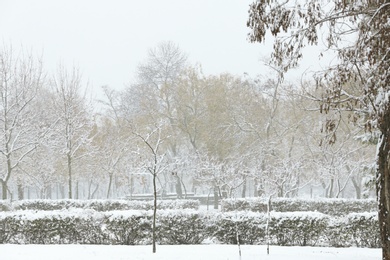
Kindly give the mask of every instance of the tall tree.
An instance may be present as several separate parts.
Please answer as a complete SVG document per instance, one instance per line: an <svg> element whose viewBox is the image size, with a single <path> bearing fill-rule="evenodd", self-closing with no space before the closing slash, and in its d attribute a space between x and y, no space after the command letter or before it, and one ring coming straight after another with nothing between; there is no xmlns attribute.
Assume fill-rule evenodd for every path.
<svg viewBox="0 0 390 260"><path fill-rule="evenodd" d="M144 115L143 119L146 119L151 125L161 119L166 120L170 124L172 136L177 134L177 128L174 119L177 113L174 96L177 91L178 78L187 65L187 56L178 46L171 42L163 42L149 50L146 60L138 66L137 71L136 80L127 91L131 94L132 98L128 100L139 107L140 115ZM174 155L177 154L177 143L175 137L170 141L171 151Z"/></svg>
<svg viewBox="0 0 390 260"><path fill-rule="evenodd" d="M4 47L0 52L0 161L1 165L0 178L3 199L7 199L8 189L8 184L13 172L28 155L37 147L41 134L38 128L34 126L37 113L30 108L33 103L38 91L42 86L44 82L44 75L41 61L35 58L30 54L25 54L15 55L11 48Z"/></svg>
<svg viewBox="0 0 390 260"><path fill-rule="evenodd" d="M249 40L253 42L264 42L268 30L275 37L274 48L270 61L283 73L297 66L303 55L303 49L308 45L316 45L323 42L328 50L336 50L339 62L316 76L317 85L323 86L325 90L322 99L321 110L326 113L335 110L355 110L357 118L364 120L367 130L372 131L378 130L380 136L378 140L376 180L379 209L379 217L382 246L382 259L390 260L390 163L388 159L390 155L390 26L390 3L386 0L354 0L350 1L336 0L331 2L315 0L296 1L292 3L288 0L281 3L277 1L257 1L250 5L249 14L247 25L251 29ZM345 85L351 81L357 82L361 88L358 94L349 92ZM330 121L326 130L333 132L336 125ZM324 41L320 41L319 35L325 35Z"/></svg>
<svg viewBox="0 0 390 260"><path fill-rule="evenodd" d="M53 101L52 105L59 120L56 129L58 140L57 147L65 156L68 184L68 198L73 199L73 180L75 176L74 166L77 161L85 156L89 153L88 149L85 149L87 144L91 143L91 131L93 126L93 122L90 113L92 109L88 102L86 95L86 90L84 89L81 75L78 69L74 68L69 71L62 66L59 66L57 73L53 78L51 85L53 92Z"/></svg>

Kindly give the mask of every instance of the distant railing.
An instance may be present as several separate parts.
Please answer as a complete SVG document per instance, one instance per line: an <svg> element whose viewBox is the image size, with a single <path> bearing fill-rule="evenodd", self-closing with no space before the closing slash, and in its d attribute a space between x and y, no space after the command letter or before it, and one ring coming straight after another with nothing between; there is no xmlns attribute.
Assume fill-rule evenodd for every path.
<svg viewBox="0 0 390 260"><path fill-rule="evenodd" d="M182 194L182 199L186 199L199 200L200 204L205 205L214 203L214 199L213 195L210 196L206 194L204 195L196 194L192 193ZM124 198L127 200L139 200L143 201L148 200L153 200L153 194L130 194L132 195L128 195ZM158 194L157 198L160 200L166 200L179 199L178 195L175 193L168 193L164 194Z"/></svg>

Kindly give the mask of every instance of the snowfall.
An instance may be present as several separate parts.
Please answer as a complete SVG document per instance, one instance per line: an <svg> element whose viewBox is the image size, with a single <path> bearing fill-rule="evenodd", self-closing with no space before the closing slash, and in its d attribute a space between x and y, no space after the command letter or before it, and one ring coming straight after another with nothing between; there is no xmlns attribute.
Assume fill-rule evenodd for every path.
<svg viewBox="0 0 390 260"><path fill-rule="evenodd" d="M381 259L381 249L353 248L306 247L289 247L271 246L267 256L267 246L241 245L241 259L239 255L239 250L237 245L174 245L163 245L157 246L157 252L153 254L151 246L129 246L97 245L22 245L6 244L0 246L0 260L75 260L79 259L86 260L158 260L201 260L205 259L218 260L258 260L262 259L269 260L279 260L283 259L296 260L323 260L327 259L348 260L377 260Z"/></svg>

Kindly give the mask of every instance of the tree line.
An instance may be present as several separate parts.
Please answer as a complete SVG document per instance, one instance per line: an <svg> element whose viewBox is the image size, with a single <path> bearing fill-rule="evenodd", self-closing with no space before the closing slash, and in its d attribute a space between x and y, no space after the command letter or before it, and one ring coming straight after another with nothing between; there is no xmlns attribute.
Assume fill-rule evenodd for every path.
<svg viewBox="0 0 390 260"><path fill-rule="evenodd" d="M1 98L0 102L1 162L0 180L3 199L46 198L120 198L142 193L175 194L183 198L192 193L221 197L275 196L282 197L310 196L315 197L353 197L360 198L369 196L373 177L373 146L358 123L353 125L346 123L352 114L344 111L341 120L336 126L328 115L319 115L317 102L313 97L320 93L311 82L299 86L279 81L277 77L222 74L205 76L200 65L190 63L186 54L173 42L163 42L150 50L145 60L139 64L135 78L121 92L104 85L104 99L94 100L78 68L68 69L63 63L52 76L45 70L41 59L28 52L14 53L10 47L3 47L0 56ZM329 136L329 128L338 128L338 136ZM334 145L330 145L325 140L333 140Z"/></svg>

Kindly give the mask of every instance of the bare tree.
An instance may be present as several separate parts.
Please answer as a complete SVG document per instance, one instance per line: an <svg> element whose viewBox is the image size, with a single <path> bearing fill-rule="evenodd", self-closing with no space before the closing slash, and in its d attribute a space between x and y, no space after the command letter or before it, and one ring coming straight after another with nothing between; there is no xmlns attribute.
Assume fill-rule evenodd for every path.
<svg viewBox="0 0 390 260"><path fill-rule="evenodd" d="M164 141L167 140L167 136L163 134L164 130L164 123L157 123L152 126L148 127L150 129L144 134L142 133L133 126L132 128L132 132L141 142L146 149L146 159L144 167L152 176L153 188L153 196L154 200L153 205L153 212L152 235L152 247L153 253L156 253L156 229L157 207L157 184L158 176L167 168L166 156L163 145Z"/></svg>
<svg viewBox="0 0 390 260"><path fill-rule="evenodd" d="M42 86L45 80L41 61L35 58L30 54L25 54L15 55L11 48L8 49L4 47L0 52L0 146L0 153L2 168L0 174L0 180L2 187L2 198L7 200L8 184L13 172L27 157L37 146L40 138L45 131L35 126L36 111L32 111L31 107L37 95L38 91Z"/></svg>
<svg viewBox="0 0 390 260"><path fill-rule="evenodd" d="M68 179L68 199L74 198L72 193L73 187L72 185L75 174L74 167L76 162L90 153L86 148L87 144L91 143L91 132L93 124L93 121L91 117L91 107L88 102L85 89L83 94L82 78L78 69L74 67L71 71L66 70L63 66L59 66L57 73L53 78L51 85L53 92L53 107L57 116L59 119L56 129L58 141L57 146L60 151L65 155L66 166Z"/></svg>
<svg viewBox="0 0 390 260"><path fill-rule="evenodd" d="M171 42L163 42L149 50L146 60L138 66L136 80L127 90L131 97L126 101L139 106L137 111L139 115L144 115L143 121L147 120L149 124L153 124L159 120L163 119L169 122L172 135L177 135L177 129L175 120L177 113L174 97L177 91L178 78L187 65L187 55L183 53L177 45ZM177 154L177 143L175 137L170 140L171 151L174 155ZM131 106L125 106L128 108Z"/></svg>

